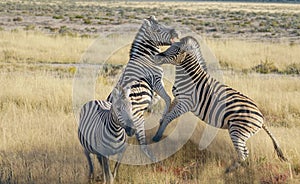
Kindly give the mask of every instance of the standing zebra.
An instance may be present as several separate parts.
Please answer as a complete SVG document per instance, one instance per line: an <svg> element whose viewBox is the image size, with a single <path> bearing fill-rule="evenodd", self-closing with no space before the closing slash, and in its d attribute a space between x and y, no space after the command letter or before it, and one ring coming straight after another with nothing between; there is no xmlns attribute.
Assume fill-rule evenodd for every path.
<svg viewBox="0 0 300 184"><path fill-rule="evenodd" d="M143 84L139 85L146 91L140 90L139 94L135 93L135 95L140 96L138 101L134 98L132 98L132 104L134 111L133 115L134 123L137 129L136 136L138 141L141 146L142 151L150 158L155 161L154 155L148 149L146 145L146 141L144 125L144 118L143 114L150 104L152 100L153 96L153 92L149 91L154 91L161 97L165 100L166 106L164 112L165 115L168 110L171 102L171 99L164 89L162 79L163 73L163 69L159 66L155 65L152 57L160 52L159 46L170 45L174 42L174 38L178 37L178 35L174 29L168 28L163 25L158 23L154 16L149 17L151 18L145 19L136 36L132 44L130 52L130 59L123 72L117 84L118 85L124 86L133 81L143 81ZM110 94L107 100L111 102L113 97ZM145 100L140 99L141 97Z"/></svg>
<svg viewBox="0 0 300 184"><path fill-rule="evenodd" d="M203 60L198 42L192 37L184 37L179 42L175 43L168 49L166 51L155 56L155 62L159 65L167 63L176 65L176 77L172 92L175 98L173 102L174 104L170 112L165 115L156 134L153 138L154 141L159 141L166 127L172 120L189 111L193 113L202 120L212 126L219 128L228 129L233 144L238 154L238 160L231 165L225 172L229 172L237 168L248 156L248 150L246 146L246 141L253 135L262 128L265 130L272 140L275 149L280 160L287 161L282 152L277 142L271 133L263 123L263 116L262 114L256 105L251 99L237 91L221 83L213 78L202 69L200 60Z"/></svg>
<svg viewBox="0 0 300 184"><path fill-rule="evenodd" d="M113 99L112 103L105 101L94 100L87 103L82 107L80 115L80 121L78 129L78 134L80 142L84 148L84 152L89 164L89 179L93 179L94 172L93 165L89 153L96 154L99 162L102 167L104 182L113 183L113 179L115 178L120 162L122 155L126 148L125 144L126 138L125 131L128 136L132 136L135 132L133 125L131 105L129 98L130 89L124 89L118 85L112 92ZM118 160L115 165L113 173L110 170L108 156L118 154Z"/></svg>

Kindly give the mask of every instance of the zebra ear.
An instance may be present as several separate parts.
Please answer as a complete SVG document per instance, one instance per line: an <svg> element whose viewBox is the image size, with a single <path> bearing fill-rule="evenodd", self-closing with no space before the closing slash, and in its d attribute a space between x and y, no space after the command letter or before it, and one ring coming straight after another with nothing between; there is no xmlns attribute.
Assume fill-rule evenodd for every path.
<svg viewBox="0 0 300 184"><path fill-rule="evenodd" d="M129 96L131 92L131 87L129 86L124 89L124 93L126 98L129 98Z"/></svg>
<svg viewBox="0 0 300 184"><path fill-rule="evenodd" d="M152 14L149 18L150 20L157 21L156 17L153 15Z"/></svg>
<svg viewBox="0 0 300 184"><path fill-rule="evenodd" d="M190 53L195 49L197 48L190 45L187 45L183 47L182 50L187 53Z"/></svg>
<svg viewBox="0 0 300 184"><path fill-rule="evenodd" d="M113 89L112 94L114 101L120 98L120 96L122 92L122 87L118 85L119 86L117 86Z"/></svg>
<svg viewBox="0 0 300 184"><path fill-rule="evenodd" d="M145 26L150 27L151 25L150 21L148 19L144 19L144 25L147 25Z"/></svg>

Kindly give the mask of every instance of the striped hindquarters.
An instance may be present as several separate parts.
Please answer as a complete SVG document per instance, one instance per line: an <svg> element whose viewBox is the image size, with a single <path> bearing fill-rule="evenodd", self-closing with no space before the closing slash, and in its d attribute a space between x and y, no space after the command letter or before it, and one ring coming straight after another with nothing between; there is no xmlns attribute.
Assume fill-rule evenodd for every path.
<svg viewBox="0 0 300 184"><path fill-rule="evenodd" d="M140 144L146 144L146 140L144 128L144 113L147 109L151 103L154 94L153 90L149 84L147 82L143 81L139 81L137 82L131 86L131 92L129 95L130 100L132 104L133 121L135 122L137 138Z"/></svg>

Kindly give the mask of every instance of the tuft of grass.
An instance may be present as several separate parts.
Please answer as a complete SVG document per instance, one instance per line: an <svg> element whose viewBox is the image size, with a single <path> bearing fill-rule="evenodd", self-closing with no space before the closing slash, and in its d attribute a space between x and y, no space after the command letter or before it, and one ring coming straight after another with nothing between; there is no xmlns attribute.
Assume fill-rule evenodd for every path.
<svg viewBox="0 0 300 184"><path fill-rule="evenodd" d="M18 22L19 22L23 21L23 18L21 17L17 17L13 18L13 21Z"/></svg>
<svg viewBox="0 0 300 184"><path fill-rule="evenodd" d="M258 73L262 73L265 74L270 73L274 73L278 72L278 68L274 65L274 63L266 59L265 61L261 62L262 63L258 65L253 67L252 70Z"/></svg>
<svg viewBox="0 0 300 184"><path fill-rule="evenodd" d="M300 63L293 63L289 65L288 65L285 70L284 72L283 70L283 73L290 74L295 74L299 75L300 73Z"/></svg>

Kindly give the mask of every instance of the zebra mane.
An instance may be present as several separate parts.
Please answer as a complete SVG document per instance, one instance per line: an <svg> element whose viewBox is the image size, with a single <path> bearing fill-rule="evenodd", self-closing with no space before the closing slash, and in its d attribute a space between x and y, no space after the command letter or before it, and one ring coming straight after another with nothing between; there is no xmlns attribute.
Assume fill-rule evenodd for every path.
<svg viewBox="0 0 300 184"><path fill-rule="evenodd" d="M147 34L148 36L147 30L150 25L151 27L151 22L157 23L157 21L154 16L149 17L151 18L145 19L144 19L143 23L137 33L131 46L130 53L130 58L134 58L132 57L136 56L136 51L138 50L142 50L142 52L148 52L148 55L154 55L160 52L160 48L150 39L147 39ZM144 48L136 45L141 44L145 46Z"/></svg>
<svg viewBox="0 0 300 184"><path fill-rule="evenodd" d="M187 53L188 54L195 55L197 58L197 60L201 66L203 70L207 71L206 61L205 60L202 54L199 42L193 37L191 36L187 36L180 39L181 49Z"/></svg>

